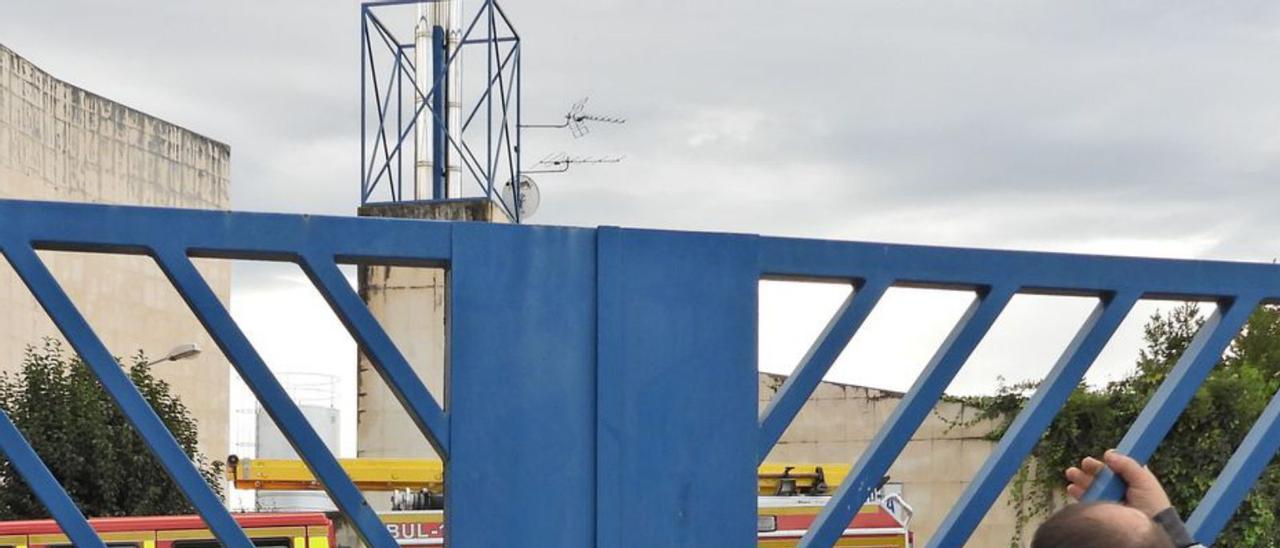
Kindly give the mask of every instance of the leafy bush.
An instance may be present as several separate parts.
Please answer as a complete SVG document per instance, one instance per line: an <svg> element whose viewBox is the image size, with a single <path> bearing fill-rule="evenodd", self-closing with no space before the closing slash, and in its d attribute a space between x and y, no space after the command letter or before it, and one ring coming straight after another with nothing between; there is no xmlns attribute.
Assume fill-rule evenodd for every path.
<svg viewBox="0 0 1280 548"><path fill-rule="evenodd" d="M141 439L99 384L89 368L57 341L46 340L42 349L28 347L19 374L0 374L0 408L6 412L84 513L92 517L180 514L194 511ZM133 358L128 374L141 394L161 418L186 453L196 462L208 483L221 495L222 463L206 461L197 451L197 425L182 402L172 393L167 383L154 377L141 352ZM47 512L14 469L11 462L0 456L0 520L46 518Z"/></svg>
<svg viewBox="0 0 1280 548"><path fill-rule="evenodd" d="M1202 497L1280 385L1280 309L1268 306L1257 309L1148 463L1185 517ZM1151 318L1144 331L1145 347L1140 351L1136 369L1129 376L1101 387L1077 386L1014 480L1012 498L1020 527L1062 505L1065 482L1061 472L1086 455L1099 456L1121 438L1184 351L1203 322L1197 304L1187 304ZM1265 471L1216 543L1222 546L1280 546L1277 516L1280 511L1280 469L1274 461ZM1031 382L1002 386L995 396L957 399L980 411L973 422L995 419L997 426L988 437L997 441L1039 383Z"/></svg>

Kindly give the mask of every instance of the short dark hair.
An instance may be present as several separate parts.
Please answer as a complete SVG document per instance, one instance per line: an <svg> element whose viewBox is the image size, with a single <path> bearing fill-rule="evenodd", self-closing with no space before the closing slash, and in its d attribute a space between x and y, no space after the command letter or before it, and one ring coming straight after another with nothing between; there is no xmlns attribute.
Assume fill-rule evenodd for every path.
<svg viewBox="0 0 1280 548"><path fill-rule="evenodd" d="M1047 520L1036 530L1031 543L1031 548L1175 548L1172 540L1153 522L1148 531L1120 530L1113 524L1099 516L1099 511L1118 504L1106 502L1071 504L1058 511Z"/></svg>

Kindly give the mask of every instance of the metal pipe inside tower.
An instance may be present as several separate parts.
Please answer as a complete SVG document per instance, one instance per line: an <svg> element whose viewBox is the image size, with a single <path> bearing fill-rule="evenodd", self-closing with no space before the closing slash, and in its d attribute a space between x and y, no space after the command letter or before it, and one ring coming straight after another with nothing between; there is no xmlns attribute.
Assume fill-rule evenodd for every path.
<svg viewBox="0 0 1280 548"><path fill-rule="evenodd" d="M453 54L453 61L448 68L448 93L446 97L446 103L448 126L455 134L455 140L462 141L462 72L461 27L464 23L463 10L464 0L444 0L438 3L444 11L448 21L443 27L446 31L447 42L446 57ZM460 152L453 147L447 147L446 152L447 163L446 172L447 195L453 197L461 197L461 185Z"/></svg>
<svg viewBox="0 0 1280 548"><path fill-rule="evenodd" d="M461 115L460 92L461 82L459 54L450 64L448 57L460 47L460 36L452 23L458 19L454 13L461 3L453 0L437 0L429 4L419 4L419 15L415 31L415 75L420 91L415 100L415 108L419 107L424 97L430 94L430 104L423 107L415 125L417 160L415 166L414 200L443 199L460 195L461 185L457 151L450 146L450 131L460 131ZM454 135L454 140L460 140L460 135Z"/></svg>
<svg viewBox="0 0 1280 548"><path fill-rule="evenodd" d="M453 0L437 0L417 5L417 23L413 30L413 63L419 92L415 93L413 108L421 109L416 121L414 132L417 159L413 171L413 200L440 200L461 194L461 173L458 167L458 152L449 145L449 134L460 130L462 118L461 85L461 55L454 55L453 63L449 63L449 56L461 46L461 36L453 26L454 20L460 20L455 12L463 3ZM429 95L430 105L421 104ZM453 135L454 140L461 140L461 136Z"/></svg>
<svg viewBox="0 0 1280 548"><path fill-rule="evenodd" d="M424 99L431 90L431 71L430 66L431 54L431 27L427 18L424 4L418 4L418 17L414 32L415 73L414 78L418 89L414 96L414 111L420 113L415 121L415 158L413 192L413 200L425 200L431 198L428 186L432 178L432 155L429 134L431 112L423 105Z"/></svg>

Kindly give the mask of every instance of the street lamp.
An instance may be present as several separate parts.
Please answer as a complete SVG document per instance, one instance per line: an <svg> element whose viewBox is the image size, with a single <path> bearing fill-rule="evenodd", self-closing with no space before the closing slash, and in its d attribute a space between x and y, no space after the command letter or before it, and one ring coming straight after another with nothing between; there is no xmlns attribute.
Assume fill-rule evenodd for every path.
<svg viewBox="0 0 1280 548"><path fill-rule="evenodd" d="M150 366L169 361L176 361L190 359L199 355L203 351L194 343L187 343L175 347L168 352L164 357L147 362L145 365Z"/></svg>

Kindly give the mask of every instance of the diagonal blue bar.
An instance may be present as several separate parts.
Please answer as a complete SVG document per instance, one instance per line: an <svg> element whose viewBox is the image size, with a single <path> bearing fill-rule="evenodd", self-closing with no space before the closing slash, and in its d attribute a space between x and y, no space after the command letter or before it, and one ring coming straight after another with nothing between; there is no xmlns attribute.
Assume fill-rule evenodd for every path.
<svg viewBox="0 0 1280 548"><path fill-rule="evenodd" d="M801 540L801 546L832 546L840 537L848 524L908 442L921 423L938 401L951 381L991 327L1017 290L1015 285L993 287L977 297L962 317L880 431L854 466L849 476L833 496Z"/></svg>
<svg viewBox="0 0 1280 548"><path fill-rule="evenodd" d="M1206 545L1211 545L1230 519L1255 482L1271 461L1280 447L1280 392L1269 403L1188 520L1187 526L1194 539Z"/></svg>
<svg viewBox="0 0 1280 548"><path fill-rule="evenodd" d="M269 415L322 485L340 511L352 521L365 544L380 548L390 548L398 546L380 520L302 413L256 351L188 257L180 251L167 248L154 249L155 260L199 320L235 368Z"/></svg>
<svg viewBox="0 0 1280 548"><path fill-rule="evenodd" d="M822 379L892 283L890 278L878 278L862 282L846 299L808 351L764 411L760 426L758 461L762 463Z"/></svg>
<svg viewBox="0 0 1280 548"><path fill-rule="evenodd" d="M442 458L448 460L448 418L406 359L371 313L331 258L303 255L299 263L332 308L337 316L373 363L389 387Z"/></svg>
<svg viewBox="0 0 1280 548"><path fill-rule="evenodd" d="M250 546L247 538L164 424L138 391L128 376L95 333L31 247L24 242L6 243L2 250L14 269L55 324L84 361L178 486L217 537L224 543L239 546Z"/></svg>
<svg viewBox="0 0 1280 548"><path fill-rule="evenodd" d="M928 546L943 547L964 545L996 499L1020 466L1101 351L1137 301L1141 294L1136 291L1124 291L1117 294L1104 296L1079 330L1026 406L1016 418L1000 441L936 531Z"/></svg>
<svg viewBox="0 0 1280 548"><path fill-rule="evenodd" d="M1226 347L1239 331L1261 299L1261 295L1244 295L1219 303L1217 310L1203 325L1161 385L1115 449L1145 464L1191 400L1201 384L1221 357ZM1091 485L1082 500L1119 500L1124 496L1124 483L1105 467Z"/></svg>
<svg viewBox="0 0 1280 548"><path fill-rule="evenodd" d="M0 409L0 453L7 457L11 463L70 540L77 546L105 548L105 544L100 540L81 512L4 411Z"/></svg>

